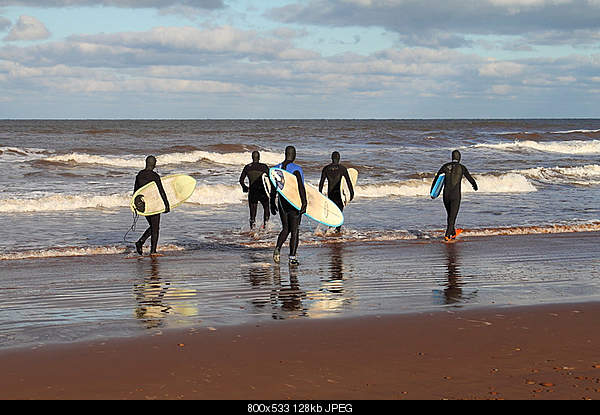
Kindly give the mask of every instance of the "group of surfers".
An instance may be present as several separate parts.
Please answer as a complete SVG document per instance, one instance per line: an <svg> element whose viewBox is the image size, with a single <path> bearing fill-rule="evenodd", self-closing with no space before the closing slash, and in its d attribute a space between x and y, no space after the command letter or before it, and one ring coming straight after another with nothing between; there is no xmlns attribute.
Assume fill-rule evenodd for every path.
<svg viewBox="0 0 600 415"><path fill-rule="evenodd" d="M265 227L271 216L279 214L282 226L272 257L276 263L280 263L280 251L288 236L290 250L288 259L290 265L298 265L297 252L299 241L299 230L301 219L307 208L307 201L303 169L296 162L296 150L294 146L286 146L284 161L274 167L285 170L296 177L301 204L299 210L284 198L279 196L275 186L271 186L270 195L263 184L263 174L269 175L269 167L260 161L260 153L256 151L252 152L252 162L244 166L239 179L243 192L248 194L248 202L250 213L250 228L255 229L256 219L259 202L263 208L263 227ZM443 200L447 215L447 224L444 240L450 241L456 238L457 232L455 225L461 201L461 182L463 177L469 181L475 191L479 190L477 184L465 166L461 162L461 153L455 149L452 153L452 161L444 164L438 171L432 183L432 190L440 174L444 174ZM331 156L332 162L323 168L319 184L319 192L322 192L325 182L328 182L327 197L331 200L343 211L344 207L340 185L342 178L345 178L350 194L350 201L354 198L354 189L346 167L340 163L340 152L334 151ZM154 170L156 166L156 158L149 155L146 159L146 167L137 174L134 187L134 193L140 188L148 183L155 182L165 205L165 213L170 212L170 205L158 174ZM148 238L151 242L150 255L156 255L160 224L160 214L146 216L149 226L135 244L136 250L142 256L143 246ZM336 231L341 232L341 226Z"/></svg>

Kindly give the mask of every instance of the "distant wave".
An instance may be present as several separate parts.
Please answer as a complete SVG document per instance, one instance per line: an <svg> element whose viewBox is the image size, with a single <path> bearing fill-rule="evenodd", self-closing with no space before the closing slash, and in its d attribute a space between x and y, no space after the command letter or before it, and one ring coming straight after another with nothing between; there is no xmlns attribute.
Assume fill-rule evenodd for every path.
<svg viewBox="0 0 600 415"><path fill-rule="evenodd" d="M47 150L34 148L30 148L10 147L0 146L0 161L8 158L12 161L27 161L45 156L51 154L51 152Z"/></svg>
<svg viewBox="0 0 600 415"><path fill-rule="evenodd" d="M552 132L552 134L574 134L578 133L589 134L600 133L600 129L576 129L574 130L569 130Z"/></svg>
<svg viewBox="0 0 600 415"><path fill-rule="evenodd" d="M171 165L177 165L187 163L195 163L203 160L207 160L217 164L234 165L242 166L252 161L250 152L221 153L197 150L188 152L177 152L164 154L156 156L158 166ZM71 153L69 154L51 156L44 159L47 162L103 165L126 168L133 168L140 169L144 167L144 157L134 156L119 157L81 153ZM261 151L261 161L270 165L276 164L282 161L282 154L264 151Z"/></svg>
<svg viewBox="0 0 600 415"><path fill-rule="evenodd" d="M559 167L547 168L541 167L523 170L519 172L525 175L531 179L549 183L575 185L585 186L598 185L600 184L600 165L584 165L586 166L564 167Z"/></svg>
<svg viewBox="0 0 600 415"><path fill-rule="evenodd" d="M532 151L530 150L546 152L569 154L593 154L600 153L600 140L592 140L588 141L582 140L563 141L541 142L530 140L521 141L516 139L514 142L507 143L487 144L483 143L474 145L473 148L488 148L497 150L514 151Z"/></svg>

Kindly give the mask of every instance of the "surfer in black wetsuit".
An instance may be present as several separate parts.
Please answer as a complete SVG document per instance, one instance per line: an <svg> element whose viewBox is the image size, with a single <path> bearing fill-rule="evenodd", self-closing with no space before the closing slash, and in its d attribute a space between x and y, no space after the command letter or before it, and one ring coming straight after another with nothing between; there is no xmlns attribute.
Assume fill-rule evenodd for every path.
<svg viewBox="0 0 600 415"><path fill-rule="evenodd" d="M279 211L282 224L282 229L279 235L273 257L275 262L279 263L280 259L280 250L290 233L290 248L289 265L299 265L296 256L299 240L299 228L302 216L306 211L307 205L306 190L304 184L304 176L302 168L298 165L293 163L296 157L296 150L294 146L287 146L285 152L285 161L274 167L279 168L287 171L295 176L297 180L299 193L301 201L301 206L300 211L281 196L277 196L276 185L272 186L270 202L271 213L274 215ZM275 201L276 197L278 200L277 205Z"/></svg>
<svg viewBox="0 0 600 415"><path fill-rule="evenodd" d="M431 189L432 190L440 174L445 173L444 181L443 196L444 205L447 212L447 227L445 235L445 240L455 239L456 235L455 222L459 210L461 199L461 181L464 176L470 183L475 191L479 189L476 182L472 177L466 167L460 163L461 157L461 153L457 150L452 151L452 161L443 165L434 178Z"/></svg>
<svg viewBox="0 0 600 415"><path fill-rule="evenodd" d="M156 159L153 155L146 157L146 167L137 174L134 187L134 193L140 188L149 183L154 182L156 183L160 194L165 205L165 213L169 213L170 209L170 205L163 187L161 181L160 177L157 173L153 171L156 165ZM150 254L155 256L159 236L160 220L160 214L146 216L149 226L139 240L135 244L136 250L141 256L143 253L142 246L149 237L151 238L151 249Z"/></svg>
<svg viewBox="0 0 600 415"><path fill-rule="evenodd" d="M332 154L332 163L323 168L319 185L319 192L322 192L325 180L327 179L328 185L328 198L331 200L343 211L344 207L341 191L341 181L342 177L345 178L350 192L350 200L354 199L354 189L346 167L340 164L340 153L335 150ZM341 226L336 228L337 232L341 232Z"/></svg>
<svg viewBox="0 0 600 415"><path fill-rule="evenodd" d="M258 205L258 201L262 204L263 210L263 228L265 228L270 217L269 206L269 197L265 190L262 178L263 174L269 175L269 169L267 165L259 162L260 158L260 153L257 151L252 151L252 163L246 165L243 170L240 176L239 181L244 193L248 193L248 199L250 214L250 229L254 228ZM244 183L247 176L249 181L249 187Z"/></svg>

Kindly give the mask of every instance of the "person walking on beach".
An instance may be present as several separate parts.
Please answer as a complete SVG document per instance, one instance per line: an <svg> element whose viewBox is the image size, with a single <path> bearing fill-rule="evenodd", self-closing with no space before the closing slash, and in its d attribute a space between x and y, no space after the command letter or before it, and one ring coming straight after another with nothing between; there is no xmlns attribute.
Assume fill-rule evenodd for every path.
<svg viewBox="0 0 600 415"><path fill-rule="evenodd" d="M263 208L263 228L265 228L270 217L269 200L269 196L265 190L262 178L263 174L269 175L269 169L267 165L260 162L260 153L257 151L252 151L252 163L248 164L244 167L240 176L239 181L244 193L248 193L248 201L250 213L250 229L254 229L255 222L259 201ZM249 187L244 183L247 176L249 181Z"/></svg>
<svg viewBox="0 0 600 415"><path fill-rule="evenodd" d="M455 239L457 234L455 227L456 218L460 207L461 197L461 181L464 176L470 183L475 191L479 189L476 182L472 177L466 167L460 163L461 157L461 153L457 150L452 151L452 161L443 165L439 170L434 179L431 188L432 191L440 174L444 173L443 201L447 214L447 226L444 239L447 241Z"/></svg>
<svg viewBox="0 0 600 415"><path fill-rule="evenodd" d="M154 170L156 163L156 158L151 155L146 158L146 167L137 173L134 188L134 193L140 188L149 183L155 182L157 186L165 206L165 213L170 213L170 205L165 192L159 175ZM149 226L139 240L135 244L136 250L140 255L144 254L142 248L146 240L150 237L151 239L151 248L150 255L156 255L157 253L156 248L158 243L160 223L160 214L146 216Z"/></svg>
<svg viewBox="0 0 600 415"><path fill-rule="evenodd" d="M306 212L307 204L306 192L304 184L304 176L302 168L298 165L294 163L296 156L296 150L294 146L287 146L285 152L285 161L274 167L280 168L292 174L297 178L299 194L301 201L301 206L300 211L281 196L276 196L276 186L272 186L270 202L271 213L274 215L278 212L282 223L282 229L278 237L276 247L273 254L273 258L276 263L280 263L280 251L289 234L290 236L290 246L289 265L299 265L296 255L299 242L299 228L302 216ZM277 197L278 203L274 202Z"/></svg>
<svg viewBox="0 0 600 415"><path fill-rule="evenodd" d="M341 182L342 178L345 178L350 192L350 200L352 200L354 196L354 191L351 179L350 179L347 168L340 163L340 152L334 151L331 156L333 162L323 168L319 185L319 191L321 193L326 179L328 183L328 190L327 194L328 198L334 202L343 213L344 205L342 200L341 187ZM341 226L336 228L337 233L341 231Z"/></svg>

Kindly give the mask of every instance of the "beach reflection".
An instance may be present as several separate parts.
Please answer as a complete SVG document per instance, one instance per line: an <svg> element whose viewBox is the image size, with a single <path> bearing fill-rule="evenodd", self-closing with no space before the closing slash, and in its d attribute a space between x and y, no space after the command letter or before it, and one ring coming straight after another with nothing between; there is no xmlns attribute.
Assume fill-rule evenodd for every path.
<svg viewBox="0 0 600 415"><path fill-rule="evenodd" d="M314 318L325 317L334 313L342 312L345 307L351 303L351 298L345 286L345 269L343 257L344 257L344 245L340 243L329 244L329 261L327 271L329 276L326 280L322 280L321 284L317 292L311 293L311 297L315 300L310 307L310 316Z"/></svg>
<svg viewBox="0 0 600 415"><path fill-rule="evenodd" d="M446 273L447 281L446 287L444 291L445 304L451 305L452 304L456 304L462 302L463 297L462 284L463 286L462 277L460 271L460 256L455 243L447 243L445 246L446 261L447 275Z"/></svg>
<svg viewBox="0 0 600 415"><path fill-rule="evenodd" d="M298 266L289 266L289 285L282 285L281 266L278 264L273 267L273 283L270 297L272 310L272 319L284 319L302 317L307 316L307 311L302 302L306 297L306 293L302 291L299 283L298 272Z"/></svg>
<svg viewBox="0 0 600 415"><path fill-rule="evenodd" d="M151 257L149 261L145 259L139 259L136 266L136 281L140 281L134 285L134 294L137 304L135 311L136 318L143 322L146 328L154 328L163 326L165 315L170 312L171 307L164 303L165 297L170 286L170 282L162 279L159 274L160 270L159 258Z"/></svg>

